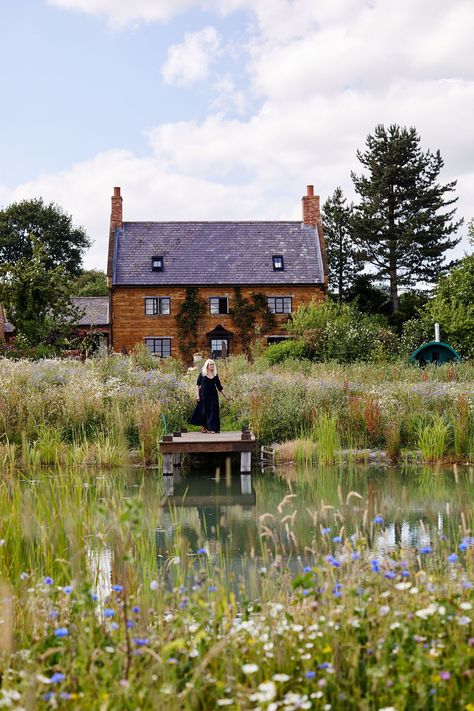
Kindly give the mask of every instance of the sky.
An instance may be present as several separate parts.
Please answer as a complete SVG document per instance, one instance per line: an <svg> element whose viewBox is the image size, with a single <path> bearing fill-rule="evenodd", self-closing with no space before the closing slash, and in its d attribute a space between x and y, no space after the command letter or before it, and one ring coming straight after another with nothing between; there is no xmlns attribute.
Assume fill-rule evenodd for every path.
<svg viewBox="0 0 474 711"><path fill-rule="evenodd" d="M0 209L15 201L37 197L61 206L90 236L94 243L84 257L84 267L105 269L112 187L122 187L124 220L289 220L301 218L301 198L310 183L323 202L340 185L350 201L355 198L350 171L363 172L356 155L378 123L417 127L423 150L440 150L445 162L441 182L457 180L458 216L467 220L459 232L462 239L453 256L461 256L468 248L467 223L474 215L474 0L177 0L0 0L0 60L2 68L2 108L0 112Z"/></svg>

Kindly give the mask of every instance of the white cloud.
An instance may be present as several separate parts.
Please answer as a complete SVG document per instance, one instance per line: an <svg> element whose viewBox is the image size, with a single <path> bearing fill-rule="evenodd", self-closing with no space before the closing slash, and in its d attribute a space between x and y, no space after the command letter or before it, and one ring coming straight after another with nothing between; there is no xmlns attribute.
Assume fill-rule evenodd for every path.
<svg viewBox="0 0 474 711"><path fill-rule="evenodd" d="M168 50L167 59L161 70L162 76L166 83L181 86L189 85L207 78L211 62L219 48L219 37L215 27L209 26L199 31L185 34L184 43L172 45Z"/></svg>
<svg viewBox="0 0 474 711"><path fill-rule="evenodd" d="M47 0L48 4L60 7L67 10L74 10L106 17L111 25L117 27L123 27L131 24L134 25L140 22L159 22L164 21L196 4L195 0Z"/></svg>
<svg viewBox="0 0 474 711"><path fill-rule="evenodd" d="M350 169L360 172L355 150L364 148L365 137L379 123L417 126L424 149L440 150L446 164L441 180L458 178L459 216L474 217L474 54L471 49L474 32L474 7L471 0L412 0L401 8L399 0L187 0L54 0L57 5L105 14L114 23L162 20L193 5L224 13L246 8L253 20L242 51L248 52L239 65L239 81L229 72L212 81L215 95L206 120L159 124L149 132L150 152L144 159L122 151L106 152L58 176L44 176L11 192L0 187L0 197L6 201L40 194L61 204L98 240L87 261L98 266L105 264L109 199L113 185L122 184L127 219L294 219L300 216L299 199L307 183L313 183L324 200L339 184L351 195ZM171 48L163 71L166 81L185 84L208 76L213 54L230 50L220 44L215 28L206 28L199 33L186 34L183 44ZM245 113L258 96L259 107L246 118Z"/></svg>

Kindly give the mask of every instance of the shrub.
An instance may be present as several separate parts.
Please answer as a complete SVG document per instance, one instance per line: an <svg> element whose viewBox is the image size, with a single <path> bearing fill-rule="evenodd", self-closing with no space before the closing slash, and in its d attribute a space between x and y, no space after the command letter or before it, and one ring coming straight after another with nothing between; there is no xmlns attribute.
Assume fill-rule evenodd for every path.
<svg viewBox="0 0 474 711"><path fill-rule="evenodd" d="M315 302L301 305L286 326L288 332L304 343L307 355L314 360L325 361L333 360L337 362L348 363L359 361L388 360L396 355L397 338L390 330L382 317L363 314L355 305L338 304L328 300L321 304Z"/></svg>
<svg viewBox="0 0 474 711"><path fill-rule="evenodd" d="M289 358L300 359L307 359L307 349L305 343L301 338L296 340L286 340L279 343L273 344L268 347L264 355L271 365L281 362Z"/></svg>

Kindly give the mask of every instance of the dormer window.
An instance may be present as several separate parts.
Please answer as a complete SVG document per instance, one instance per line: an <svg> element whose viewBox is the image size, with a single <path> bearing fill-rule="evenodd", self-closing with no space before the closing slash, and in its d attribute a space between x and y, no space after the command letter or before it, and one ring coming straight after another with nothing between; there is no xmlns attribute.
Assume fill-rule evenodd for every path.
<svg viewBox="0 0 474 711"><path fill-rule="evenodd" d="M273 258L273 270L276 271L283 271L284 269L284 260L282 255L273 255L272 260Z"/></svg>
<svg viewBox="0 0 474 711"><path fill-rule="evenodd" d="M163 271L164 267L164 261L163 256L155 256L153 257L152 258L152 271L156 272L161 271Z"/></svg>

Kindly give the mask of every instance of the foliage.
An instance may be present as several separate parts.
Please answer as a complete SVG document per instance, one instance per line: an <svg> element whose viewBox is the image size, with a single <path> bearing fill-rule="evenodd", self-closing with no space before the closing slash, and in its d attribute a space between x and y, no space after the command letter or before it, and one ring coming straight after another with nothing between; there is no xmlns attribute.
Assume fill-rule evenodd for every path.
<svg viewBox="0 0 474 711"><path fill-rule="evenodd" d="M325 201L322 208L322 221L326 243L326 247L329 270L328 281L329 288L338 302L347 301L349 293L359 272L363 270L364 265L355 249L352 234L351 218L352 214L352 205L346 205L346 199L341 188L337 187L332 196Z"/></svg>
<svg viewBox="0 0 474 711"><path fill-rule="evenodd" d="M90 270L84 270L76 277L72 281L72 287L71 292L74 296L83 297L108 296L107 278L104 271L92 269Z"/></svg>
<svg viewBox="0 0 474 711"><path fill-rule="evenodd" d="M275 318L268 306L268 299L267 295L261 292L252 292L251 296L252 298L255 316L261 318L261 330L265 333L271 330L275 325Z"/></svg>
<svg viewBox="0 0 474 711"><path fill-rule="evenodd" d="M248 353L254 330L256 320L254 310L250 300L243 296L241 288L237 286L234 290L234 305L231 311L231 315L244 353Z"/></svg>
<svg viewBox="0 0 474 711"><path fill-rule="evenodd" d="M35 245L40 245L43 249L45 270L61 267L66 274L78 275L80 271L82 253L91 243L84 229L73 226L71 216L67 214L58 206L52 203L46 206L41 198L14 203L0 212L0 263L12 265L19 263L25 263L34 256Z"/></svg>
<svg viewBox="0 0 474 711"><path fill-rule="evenodd" d="M269 345L264 354L264 356L272 366L273 365L289 358L302 359L307 358L307 350L304 341L300 339L289 339L273 344Z"/></svg>
<svg viewBox="0 0 474 711"><path fill-rule="evenodd" d="M241 343L244 353L249 354L251 343L256 331L257 319L260 318L262 332L268 332L274 326L275 320L274 316L269 309L266 295L259 292L252 292L250 300L244 297L240 286L234 288L234 305L230 313Z"/></svg>
<svg viewBox="0 0 474 711"><path fill-rule="evenodd" d="M12 264L4 264L0 266L0 301L4 306L7 314L17 333L25 338L30 346L35 346L41 343L52 345L61 344L70 329L70 323L77 315L77 311L70 303L70 286L64 266L51 266L45 246L34 239L32 247L32 255L28 258L23 258Z"/></svg>
<svg viewBox="0 0 474 711"><path fill-rule="evenodd" d="M375 284L373 275L367 274L363 274L355 277L354 281L347 293L347 301L354 302L358 309L364 313L384 315L388 317L390 314L390 295L387 289L379 286Z"/></svg>
<svg viewBox="0 0 474 711"><path fill-rule="evenodd" d="M464 257L448 276L441 278L434 297L425 308L424 317L441 325L442 339L447 341L465 357L474 357L474 253Z"/></svg>
<svg viewBox="0 0 474 711"><path fill-rule="evenodd" d="M378 124L373 135L366 137L366 152L358 151L357 157L369 174L359 176L352 174L355 189L362 201L354 207L353 228L354 238L361 250L361 256L376 268L376 278L389 281L390 285L392 312L399 310L398 295L400 285L413 286L417 281L436 282L442 270L444 253L459 242L459 238L452 237L462 222L453 222L455 209L448 209L458 200L450 195L455 191L456 180L443 185L437 182L444 163L440 153L423 152L420 147L420 139L414 126L408 129L393 125L387 128Z"/></svg>
<svg viewBox="0 0 474 711"><path fill-rule="evenodd" d="M359 311L355 305L347 304L338 304L327 299L322 305L316 302L301 305L286 326L288 332L304 342L308 356L315 360L325 361L330 360L349 363L361 360L371 360L388 359L396 352L396 337L378 317L370 316Z"/></svg>
<svg viewBox="0 0 474 711"><path fill-rule="evenodd" d="M197 350L199 321L205 315L207 307L205 301L198 296L198 289L195 287L186 287L186 297L180 304L176 318L178 329L178 344L179 350L185 362L191 362L193 353Z"/></svg>

